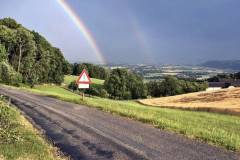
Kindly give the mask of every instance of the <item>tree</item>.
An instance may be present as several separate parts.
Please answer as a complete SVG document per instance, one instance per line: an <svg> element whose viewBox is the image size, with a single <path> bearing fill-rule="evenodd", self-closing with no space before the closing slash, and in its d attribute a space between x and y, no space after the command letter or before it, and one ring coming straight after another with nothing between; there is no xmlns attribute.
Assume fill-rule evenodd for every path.
<svg viewBox="0 0 240 160"><path fill-rule="evenodd" d="M176 78L171 76L168 76L163 80L162 85L165 86L164 93L165 96L171 96L176 94L177 92L178 87L177 84L177 80Z"/></svg>
<svg viewBox="0 0 240 160"><path fill-rule="evenodd" d="M113 69L111 73L109 78L106 80L104 84L105 88L112 98L116 99L118 97L119 99L123 98L124 95L127 90L127 78L126 78L128 73L127 70L123 69Z"/></svg>
<svg viewBox="0 0 240 160"><path fill-rule="evenodd" d="M35 43L33 39L33 35L28 31L27 30L22 28L18 28L16 32L16 49L18 49L18 54L19 52L18 59L17 72L20 72L20 70L22 59L23 57L24 63L24 64L29 66L27 68L31 68L34 61L35 47ZM25 71L26 69L26 67L24 67Z"/></svg>
<svg viewBox="0 0 240 160"><path fill-rule="evenodd" d="M132 99L145 98L147 95L147 90L146 86L143 81L142 77L139 76L139 75L132 73L130 73L128 77L128 80L127 87L130 91L130 95Z"/></svg>
<svg viewBox="0 0 240 160"><path fill-rule="evenodd" d="M63 73L66 75L72 74L72 65L66 60L64 60L63 65Z"/></svg>
<svg viewBox="0 0 240 160"><path fill-rule="evenodd" d="M7 57L5 46L4 47L1 43L0 45L0 62L5 61L6 61Z"/></svg>
<svg viewBox="0 0 240 160"><path fill-rule="evenodd" d="M8 27L8 28L15 29L19 28L21 25L17 23L14 19L10 18L4 18L0 20L0 25L4 25Z"/></svg>
<svg viewBox="0 0 240 160"><path fill-rule="evenodd" d="M104 86L108 93L109 93L110 97L116 99L116 98L121 99L130 99L145 98L147 94L146 86L145 85L141 77L136 74L133 73L128 71L125 69L113 69L110 74L109 78L106 79L108 80L105 80Z"/></svg>
<svg viewBox="0 0 240 160"><path fill-rule="evenodd" d="M4 45L7 53L7 56L11 55L9 54L13 52L14 52L14 47L15 31L3 25L0 25L0 44ZM1 19L0 21L1 23Z"/></svg>

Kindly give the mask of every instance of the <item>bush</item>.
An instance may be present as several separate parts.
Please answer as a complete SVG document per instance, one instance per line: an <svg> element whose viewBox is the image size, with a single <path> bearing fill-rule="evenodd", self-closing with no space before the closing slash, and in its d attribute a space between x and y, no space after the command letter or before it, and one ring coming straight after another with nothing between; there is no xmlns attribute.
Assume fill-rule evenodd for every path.
<svg viewBox="0 0 240 160"><path fill-rule="evenodd" d="M78 90L78 86L75 81L73 81L68 85L68 89L75 91Z"/></svg>
<svg viewBox="0 0 240 160"><path fill-rule="evenodd" d="M105 98L108 97L108 93L107 92L103 87L103 86L96 85L92 84L91 86L90 84L90 88L85 90L85 93L88 94L101 97Z"/></svg>
<svg viewBox="0 0 240 160"><path fill-rule="evenodd" d="M105 89L101 88L103 89L100 89L99 94L99 96L103 98L107 98L108 97L108 93Z"/></svg>
<svg viewBox="0 0 240 160"><path fill-rule="evenodd" d="M18 73L6 62L0 62L0 82L3 83L11 85L19 86L19 85L22 81L22 75Z"/></svg>

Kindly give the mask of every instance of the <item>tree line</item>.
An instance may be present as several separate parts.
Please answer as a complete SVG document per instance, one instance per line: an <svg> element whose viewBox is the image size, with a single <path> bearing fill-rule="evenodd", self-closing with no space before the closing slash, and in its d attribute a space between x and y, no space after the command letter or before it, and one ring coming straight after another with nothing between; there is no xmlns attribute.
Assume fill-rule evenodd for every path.
<svg viewBox="0 0 240 160"><path fill-rule="evenodd" d="M81 74L82 70L85 69L87 70L90 77L100 79L106 80L109 75L109 70L106 68L96 65L88 63L73 63L75 64L71 64L70 67L72 71L71 72L72 75L77 75L77 76Z"/></svg>
<svg viewBox="0 0 240 160"><path fill-rule="evenodd" d="M40 83L56 83L60 84L63 80L64 76L64 67L67 63L62 53L59 49L52 46L45 38L35 31L31 31L19 24L13 19L9 18L5 18L0 20L0 73L5 73L5 75L1 75L0 81L4 83L11 83L11 78L16 77L13 83L26 83L32 85Z"/></svg>
<svg viewBox="0 0 240 160"><path fill-rule="evenodd" d="M207 82L202 81L190 80L179 79L175 77L171 76L166 76L163 80L144 82L143 78L139 75L131 71L124 69L117 68L112 70L109 75L105 80L104 85L90 85L90 88L85 90L85 93L92 95L103 97L108 97L114 99L133 99L146 98L147 96L156 97L170 96L187 93L202 91L206 90L208 86ZM78 90L75 80L69 85L69 89L74 90Z"/></svg>
<svg viewBox="0 0 240 160"><path fill-rule="evenodd" d="M208 83L203 81L189 80L183 79L179 79L175 77L171 76L168 76L163 79L165 80L159 81L151 81L146 84L148 89L148 95L152 96L153 97L172 96L182 94L194 92L203 91L208 87Z"/></svg>
<svg viewBox="0 0 240 160"><path fill-rule="evenodd" d="M109 78L105 81L104 85L109 94L111 98L118 99L132 99L145 98L148 96L154 97L171 96L181 94L201 91L206 90L207 86L209 85L205 82L198 81L192 80L182 80L172 76L167 76L162 80L154 81L150 81L146 83L144 83L143 78L136 74L131 72L124 69L114 69L111 73Z"/></svg>

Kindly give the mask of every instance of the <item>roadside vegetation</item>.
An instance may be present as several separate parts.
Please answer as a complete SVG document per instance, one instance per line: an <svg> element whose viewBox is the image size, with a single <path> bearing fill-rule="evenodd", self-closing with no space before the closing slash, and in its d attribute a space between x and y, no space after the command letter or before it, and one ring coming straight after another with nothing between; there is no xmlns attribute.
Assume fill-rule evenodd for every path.
<svg viewBox="0 0 240 160"><path fill-rule="evenodd" d="M189 111L174 109L152 107L143 105L138 103L134 101L127 101L113 100L104 98L94 97L86 97L82 102L80 95L76 94L65 89L59 86L48 86L37 86L33 88L21 88L21 89L32 92L37 93L56 98L66 101L98 108L104 111L138 120L142 122L151 124L157 128L163 129L186 135L191 138L195 138L215 145L222 146L230 150L236 151L240 151L240 117L235 116L204 112L197 111Z"/></svg>
<svg viewBox="0 0 240 160"><path fill-rule="evenodd" d="M58 160L67 159L58 155L57 149L53 147L50 143L47 143L38 131L32 127L32 126L20 113L17 109L8 106L1 97L0 102L0 159L13 160L17 159L42 160Z"/></svg>

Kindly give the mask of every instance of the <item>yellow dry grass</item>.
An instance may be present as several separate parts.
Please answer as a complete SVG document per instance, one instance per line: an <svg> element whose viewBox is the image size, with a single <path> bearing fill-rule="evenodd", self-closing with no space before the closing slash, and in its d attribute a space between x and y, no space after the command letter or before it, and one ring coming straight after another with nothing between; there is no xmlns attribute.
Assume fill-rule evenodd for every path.
<svg viewBox="0 0 240 160"><path fill-rule="evenodd" d="M194 110L198 110L214 112L228 113L238 115L240 115L240 88L233 88L231 89L224 89L216 91L206 92L207 91L202 92L192 93L174 96L148 99L140 100L138 101L141 103L147 105L162 107L174 108L187 109Z"/></svg>

